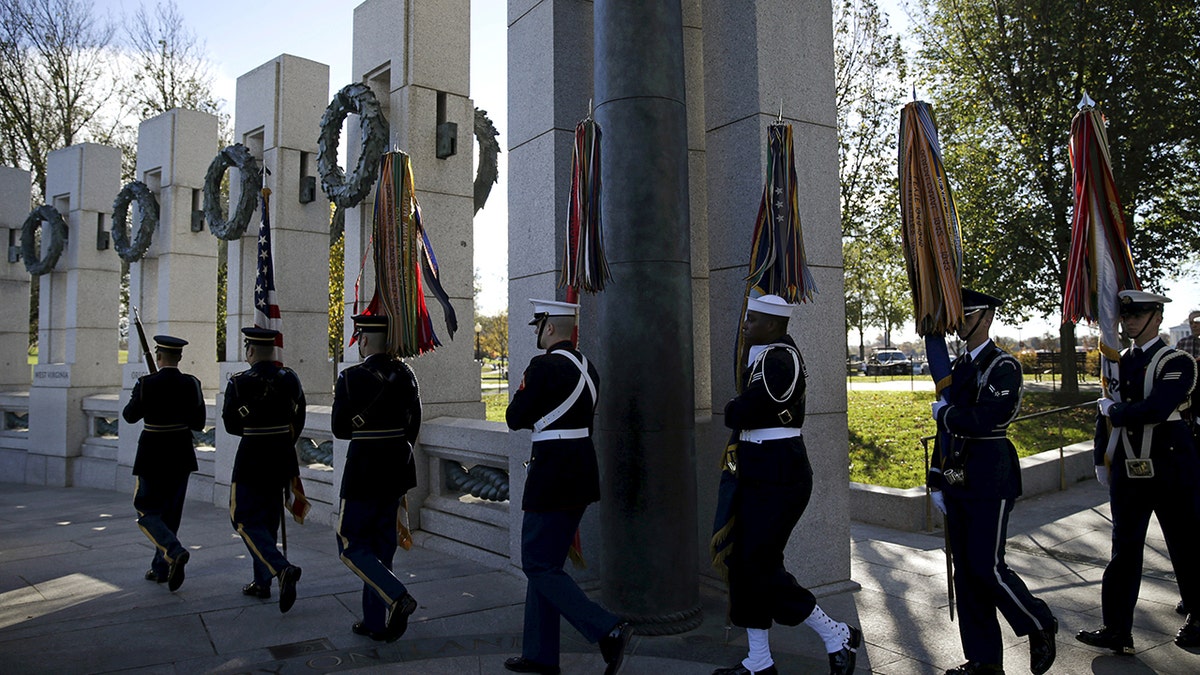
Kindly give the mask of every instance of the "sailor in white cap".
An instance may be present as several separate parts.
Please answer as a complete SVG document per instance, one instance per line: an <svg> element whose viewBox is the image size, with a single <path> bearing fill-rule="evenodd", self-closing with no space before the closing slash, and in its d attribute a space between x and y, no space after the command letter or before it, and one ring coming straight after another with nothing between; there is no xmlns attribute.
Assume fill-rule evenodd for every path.
<svg viewBox="0 0 1200 675"><path fill-rule="evenodd" d="M822 638L833 674L841 675L854 672L857 649L862 638L860 629L832 619L819 608L812 593L798 584L784 566L783 548L807 506L813 487L813 476L801 430L805 412L806 376L803 358L786 328L794 306L776 294L749 298L741 332L749 349L741 392L724 407L725 424L737 434L736 456L727 457L727 471L723 473L723 484L729 485L729 475L735 481L731 490L723 490L714 527L714 539L728 540L729 552L723 559L728 572L731 623L746 628L749 647L747 658L734 666L715 670L714 675L777 674L769 646L769 630L774 623L790 626L806 624Z"/></svg>
<svg viewBox="0 0 1200 675"><path fill-rule="evenodd" d="M503 666L510 671L556 675L560 672L559 623L562 616L590 643L598 643L608 675L618 671L633 630L629 624L588 598L562 568L587 505L600 499L598 465L591 436L595 406L598 400L599 378L597 370L572 343L579 310L578 304L532 299L534 317L530 324L536 327L537 345L547 352L532 359L505 413L510 429L532 429L532 451L523 493L522 568L528 580L521 656L508 658Z"/></svg>
<svg viewBox="0 0 1200 675"><path fill-rule="evenodd" d="M1116 396L1099 400L1094 456L1098 480L1109 487L1113 527L1112 557L1104 572L1102 586L1102 628L1078 633L1077 640L1121 654L1134 654L1131 629L1142 573L1143 552L1150 515L1155 513L1165 537L1184 606L1192 610L1174 640L1181 647L1200 647L1200 616L1193 612L1200 607L1200 550L1195 537L1200 525L1196 486L1200 481L1200 467L1189 426L1180 414L1196 384L1197 362L1184 352L1169 347L1158 337L1167 296L1141 291L1123 291L1119 293L1121 328L1134 344L1122 352L1119 363L1119 381L1109 384Z"/></svg>

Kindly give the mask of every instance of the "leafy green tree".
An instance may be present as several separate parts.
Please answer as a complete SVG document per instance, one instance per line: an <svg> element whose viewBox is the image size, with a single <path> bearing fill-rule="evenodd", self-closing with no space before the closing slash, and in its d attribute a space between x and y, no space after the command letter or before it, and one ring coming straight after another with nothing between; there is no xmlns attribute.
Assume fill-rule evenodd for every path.
<svg viewBox="0 0 1200 675"><path fill-rule="evenodd" d="M858 332L860 357L864 349L863 336L868 325L880 325L889 336L891 328L902 323L909 314L881 282L903 276L903 259L893 243L898 225L895 156L896 112L904 95L901 83L906 75L905 57L899 39L888 31L888 21L874 0L833 0L835 87L840 167L840 194L847 332ZM900 279L901 290L907 282Z"/></svg>
<svg viewBox="0 0 1200 675"><path fill-rule="evenodd" d="M1196 46L1200 38L1200 6L1190 0L1101 0L1054 4L1039 0L920 0L913 11L921 61L929 75L928 86L937 111L948 172L956 191L965 240L965 279L1009 298L1008 310L1020 317L1049 316L1059 311L1069 249L1072 194L1068 149L1069 126L1082 92L1088 92L1108 118L1107 130L1118 192L1130 217L1135 264L1145 285L1157 289L1200 244L1200 234L1194 226L1200 214L1200 125L1196 112L1200 94L1200 62ZM1068 355L1074 351L1074 324L1064 324L1059 336ZM1074 360L1063 359L1064 388L1076 387Z"/></svg>

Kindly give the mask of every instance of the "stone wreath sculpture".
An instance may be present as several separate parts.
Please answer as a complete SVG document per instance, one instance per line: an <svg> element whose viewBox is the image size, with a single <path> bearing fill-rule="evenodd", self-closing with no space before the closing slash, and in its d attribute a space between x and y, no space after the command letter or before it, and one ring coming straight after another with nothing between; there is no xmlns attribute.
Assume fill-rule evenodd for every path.
<svg viewBox="0 0 1200 675"><path fill-rule="evenodd" d="M113 211L111 233L114 249L121 259L132 263L141 259L151 244L153 234L159 223L159 205L154 195L142 181L132 181L121 189L113 203ZM129 229L127 225L129 204L136 199L139 211L137 231L131 243Z"/></svg>
<svg viewBox="0 0 1200 675"><path fill-rule="evenodd" d="M250 222L262 189L262 173L257 162L248 148L239 143L223 148L212 161L206 173L203 190L204 214L213 235L221 239L229 241L240 239ZM223 175L229 166L238 167L241 178L241 189L236 208L231 212L228 222L223 219L221 209L220 188Z"/></svg>
<svg viewBox="0 0 1200 675"><path fill-rule="evenodd" d="M21 244L21 254L26 270L33 276L40 276L53 270L63 250L68 234L68 228L61 214L52 205L44 205L32 210L22 225ZM44 259L39 254L34 234L44 221L49 225L48 246Z"/></svg>
<svg viewBox="0 0 1200 675"><path fill-rule="evenodd" d="M343 87L333 98L321 119L318 146L317 165L323 191L339 210L355 206L363 200L374 186L378 175L380 158L387 148L389 132L388 123L373 92L365 84L355 83ZM342 125L349 114L359 115L361 146L354 171L348 177L337 163L337 155Z"/></svg>
<svg viewBox="0 0 1200 675"><path fill-rule="evenodd" d="M479 108L475 108L474 123L474 135L480 151L480 156L476 175L473 186L474 208L475 214L483 208L489 196L493 184L498 183L498 156L500 152L500 147L496 138L499 133L485 111Z"/></svg>

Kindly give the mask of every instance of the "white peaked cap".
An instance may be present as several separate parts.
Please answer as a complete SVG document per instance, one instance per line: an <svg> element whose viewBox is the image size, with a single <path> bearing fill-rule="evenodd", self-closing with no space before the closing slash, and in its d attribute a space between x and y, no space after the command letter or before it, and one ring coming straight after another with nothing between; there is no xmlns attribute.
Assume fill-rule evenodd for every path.
<svg viewBox="0 0 1200 675"><path fill-rule="evenodd" d="M783 317L790 318L795 305L789 303L783 298L777 295L771 294L755 297L750 297L747 301L747 311L752 311L764 314Z"/></svg>

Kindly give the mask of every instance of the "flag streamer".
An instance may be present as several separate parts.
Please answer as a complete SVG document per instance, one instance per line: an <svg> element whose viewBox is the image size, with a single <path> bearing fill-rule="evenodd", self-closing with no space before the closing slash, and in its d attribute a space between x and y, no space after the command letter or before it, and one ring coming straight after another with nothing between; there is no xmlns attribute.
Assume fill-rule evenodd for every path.
<svg viewBox="0 0 1200 675"><path fill-rule="evenodd" d="M1140 290L1141 286L1134 268L1129 241L1129 227L1115 186L1103 116L1088 104L1076 114L1071 123L1070 156L1073 178L1074 208L1071 229L1071 242L1063 294L1063 323L1085 319L1099 327L1102 379L1106 392L1109 382L1115 381L1120 350L1118 293L1123 290Z"/></svg>
<svg viewBox="0 0 1200 675"><path fill-rule="evenodd" d="M274 362L281 365L283 360L283 344L282 321L275 288L270 217L270 189L265 187L261 191L261 218L258 235L256 258L256 277L254 293L254 326L258 328L272 329L278 332L275 338Z"/></svg>
<svg viewBox="0 0 1200 675"><path fill-rule="evenodd" d="M807 264L798 205L798 181L795 167L792 128L790 124L772 124L768 128L767 174L762 197L752 236L748 283L748 291L756 289L763 294L775 294L794 304L810 301L818 289Z"/></svg>
<svg viewBox="0 0 1200 675"><path fill-rule="evenodd" d="M592 294L602 291L612 276L605 256L601 212L601 129L590 116L577 125L575 131L566 239L564 246L563 263L559 286Z"/></svg>
<svg viewBox="0 0 1200 675"><path fill-rule="evenodd" d="M388 346L390 351L402 357L416 356L442 345L433 328L432 321L424 299L422 276L443 307L448 331L452 338L457 328L456 315L440 282L440 272L421 219L420 207L416 200L410 159L406 153L397 151L384 154L381 160L380 174L376 188L372 239L374 243L373 258L376 275L376 291L365 312L369 314L386 314L389 318Z"/></svg>

